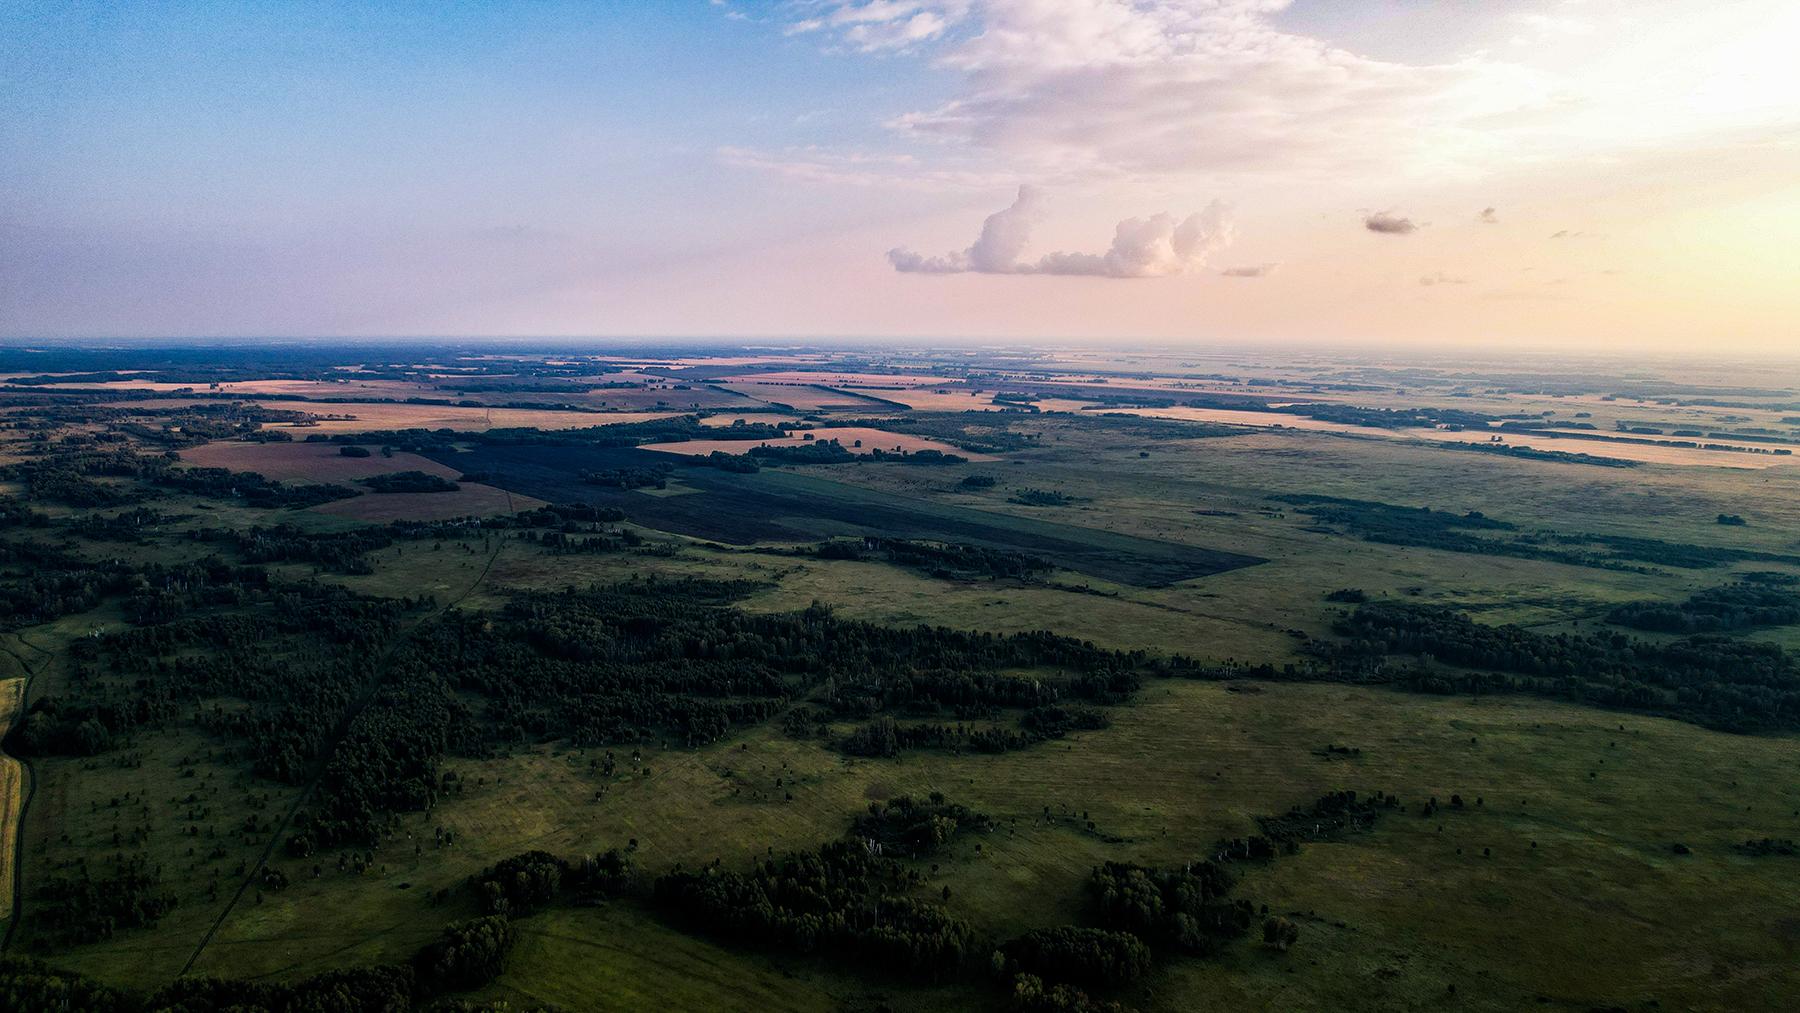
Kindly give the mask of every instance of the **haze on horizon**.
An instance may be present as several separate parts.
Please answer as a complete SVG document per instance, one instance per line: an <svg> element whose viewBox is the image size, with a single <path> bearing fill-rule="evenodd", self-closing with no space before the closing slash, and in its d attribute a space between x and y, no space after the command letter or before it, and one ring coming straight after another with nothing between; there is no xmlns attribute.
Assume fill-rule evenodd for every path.
<svg viewBox="0 0 1800 1013"><path fill-rule="evenodd" d="M1800 302L1800 6L1784 0L1534 0L1476 5L1360 0L719 0L647 5L56 4L26 1L0 8L0 338L267 335L700 335L1053 338L1482 345L1596 352L1792 353Z"/></svg>

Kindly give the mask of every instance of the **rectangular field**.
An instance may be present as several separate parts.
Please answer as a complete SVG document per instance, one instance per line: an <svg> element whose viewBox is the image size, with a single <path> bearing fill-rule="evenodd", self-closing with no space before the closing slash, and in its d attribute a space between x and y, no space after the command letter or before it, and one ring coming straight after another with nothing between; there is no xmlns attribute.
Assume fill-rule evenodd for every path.
<svg viewBox="0 0 1800 1013"><path fill-rule="evenodd" d="M1104 579L1139 586L1160 586L1262 563L1260 557L943 504L890 492L859 488L825 478L768 469L752 474L733 474L697 465L681 471L681 482L698 490L695 494L659 498L582 483L581 472L665 464L669 456L639 449L584 449L561 447L491 447L431 455L453 468L488 473L503 488L553 502L594 502L623 509L635 523L693 537L738 544L766 541L809 541L831 536L860 534L960 542L1039 555L1062 567Z"/></svg>

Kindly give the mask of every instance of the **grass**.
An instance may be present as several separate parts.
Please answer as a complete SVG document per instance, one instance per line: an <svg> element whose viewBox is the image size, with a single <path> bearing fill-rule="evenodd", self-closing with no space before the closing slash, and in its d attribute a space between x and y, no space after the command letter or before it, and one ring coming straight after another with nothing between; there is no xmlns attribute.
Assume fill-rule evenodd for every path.
<svg viewBox="0 0 1800 1013"><path fill-rule="evenodd" d="M589 765L605 751L542 743L484 760L449 760L468 786L427 814L408 814L364 876L277 858L294 885L236 907L196 969L202 973L284 977L409 954L447 921L474 913L468 897L433 905L429 895L502 858L536 846L568 856L636 841L645 874L722 859L729 865L836 837L869 801L936 789L1001 819L994 835L957 844L927 887L993 938L1078 919L1087 870L1109 859L1168 865L1203 857L1217 838L1252 832L1254 818L1341 788L1471 800L1465 811L1388 816L1375 831L1245 871L1239 893L1300 923L1301 943L1285 957L1245 943L1215 961L1173 959L1124 1000L1141 1009L1569 1009L1657 1002L1665 1009L1784 1009L1800 991L1800 885L1793 859L1739 857L1729 845L1752 837L1800 837L1800 782L1792 738L1740 738L1674 722L1522 698L1436 698L1333 685L1153 684L1107 728L1001 757L914 753L892 761L853 760L764 726L703 750L643 743L643 762L604 779ZM1271 493L1312 493L1485 513L1527 526L1795 552L1800 519L1800 468L1601 468L1440 452L1403 443L1288 431L1175 442L1092 432L1069 420L1030 418L1042 445L978 466L1000 482L978 493L957 485L970 468L848 466L752 478L860 504L902 494L929 518L981 517L1020 530L1083 529L1101 547L1154 542L1261 557L1265 563L1151 588L1062 569L1054 579L1095 593L995 582L944 582L878 563L776 557L681 542L677 555L552 556L498 534L471 543L406 542L375 553L372 576L318 575L373 595L459 597L497 548L487 579L462 607L492 607L511 588L556 587L654 572L754 579L765 584L744 607L781 612L824 600L847 618L999 631L1050 629L1108 646L1267 661L1293 656L1300 634L1324 635L1336 610L1322 595L1340 587L1457 605L1487 622L1519 622L1547 630L1588 628L1618 601L1679 597L1729 579L1729 569L1621 573L1536 561L1384 546L1309 530L1312 520L1266 500ZM678 931L624 901L599 909L560 909L524 921L512 968L487 995L572 1008L954 1008L1001 995L854 977L819 961L747 953ZM149 850L183 898L160 927L58 955L57 961L120 983L157 984L174 974L218 908L207 885L238 860L190 857L182 795L199 790L223 830L284 789L248 779L242 757L205 757L222 746L181 729L141 737L126 762L45 760L27 831L25 882L80 854L96 862L113 851L111 798L129 793L149 804ZM324 510L270 512L172 497L154 505L224 527L287 521L321 531L357 523ZM26 632L47 651L117 616L104 610ZM196 559L215 547L175 541L103 550L130 559ZM1081 501L1052 513L1004 502L1019 487L1056 488ZM620 493L633 518L706 497L684 482L679 497ZM1753 634L1795 648L1800 627ZM1320 756L1326 743L1358 747L1356 758ZM453 848L430 846L437 826L456 831ZM54 667L33 688L34 698L57 690ZM1717 513L1746 515L1746 528L1719 528ZM359 497L405 504L437 496Z"/></svg>
<svg viewBox="0 0 1800 1013"><path fill-rule="evenodd" d="M645 747L643 765L604 782L587 764L602 752L543 745L491 760L453 764L472 787L425 818L406 818L405 832L455 829L456 847L415 857L403 836L377 852L386 874L295 876L295 887L235 913L199 970L289 976L355 960L400 958L467 905L431 906L424 895L517 850L542 848L570 856L635 840L646 873L723 858L729 865L836 836L869 800L937 789L999 818L1002 828L979 844L959 844L927 890L952 887L952 906L996 938L1077 918L1087 869L1107 858L1168 865L1204 857L1214 840L1252 831L1252 818L1339 788L1394 791L1410 802L1461 793L1470 807L1431 819L1391 815L1374 832L1248 871L1239 894L1301 919L1302 944L1285 959L1242 944L1219 962L1172 960L1132 1002L1147 1009L1183 1009L1212 996L1232 1008L1371 1009L1433 1004L1457 983L1459 1008L1514 1009L1544 995L1565 1009L1655 998L1669 1008L1773 1008L1800 983L1791 955L1800 887L1785 859L1744 859L1728 847L1750 837L1800 834L1800 782L1791 769L1792 739L1738 738L1685 725L1526 699L1441 699L1338 686L1285 685L1238 693L1221 684L1155 683L1137 706L1116 711L1114 728L1000 757L914 754L895 761L855 761L765 728L699 751ZM570 910L527 924L528 941L497 991L586 1009L633 1005L620 983L653 974L681 1005L736 1005L736 989L777 981L803 1004L814 987L840 1002L890 983L836 977L814 961L773 962L677 936L627 902L600 911ZM944 995L889 994L904 1009L943 1003ZM1327 742L1360 748L1353 760L1316 755ZM117 961L144 959L136 941Z"/></svg>

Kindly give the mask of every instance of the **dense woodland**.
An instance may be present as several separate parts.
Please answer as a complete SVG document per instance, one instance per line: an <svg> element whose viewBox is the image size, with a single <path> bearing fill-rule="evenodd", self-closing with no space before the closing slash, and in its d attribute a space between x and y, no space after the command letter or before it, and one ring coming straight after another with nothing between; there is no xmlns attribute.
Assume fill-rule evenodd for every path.
<svg viewBox="0 0 1800 1013"><path fill-rule="evenodd" d="M1608 622L1645 631L1684 634L1723 632L1800 623L1800 595L1790 588L1750 582L1743 582L1703 590L1678 603L1650 601L1629 603L1613 609L1608 615Z"/></svg>
<svg viewBox="0 0 1800 1013"><path fill-rule="evenodd" d="M1287 494L1270 497L1318 520L1328 532L1351 534L1370 542L1437 549L1445 551L1535 559L1606 569L1644 571L1644 564L1702 570L1742 562L1775 562L1800 566L1800 556L1719 546L1704 546L1637 537L1522 530L1516 524L1491 518L1478 511L1456 512L1310 494Z"/></svg>
<svg viewBox="0 0 1800 1013"><path fill-rule="evenodd" d="M1345 615L1334 625L1343 642L1316 642L1314 648L1340 677L1367 677L1396 655L1428 660L1387 674L1410 689L1446 693L1525 692L1674 717L1733 731L1768 731L1800 728L1800 659L1773 644L1721 636L1696 636L1669 642L1652 642L1617 633L1540 634L1517 626L1485 626L1450 608L1411 603L1371 602Z"/></svg>

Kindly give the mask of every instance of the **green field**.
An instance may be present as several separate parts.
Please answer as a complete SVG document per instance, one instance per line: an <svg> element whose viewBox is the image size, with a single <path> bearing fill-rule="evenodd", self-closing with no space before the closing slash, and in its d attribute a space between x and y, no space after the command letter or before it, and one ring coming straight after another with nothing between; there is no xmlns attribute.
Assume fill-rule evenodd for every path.
<svg viewBox="0 0 1800 1013"><path fill-rule="evenodd" d="M157 488L154 475L95 477L163 515L148 531L106 535L80 525L138 507L81 505L41 491L29 469L7 485L9 506L38 514L0 533L12 610L69 598L57 615L9 622L0 679L35 670L28 703L53 718L60 706L146 707L149 716L121 726L91 753L21 748L36 788L18 843L22 909L8 951L131 989L162 988L184 972L267 983L409 960L448 923L484 912L468 878L522 851L572 858L626 848L634 870L624 893L512 918L517 938L504 972L466 995L523 1009L1004 1009L1012 985L975 966L940 984L697 930L657 905L653 881L674 869L731 869L838 840L872 803L935 792L994 818L992 832L958 834L941 854L904 863L923 878L909 893L968 923L983 950L1035 929L1090 921L1089 872L1106 861L1170 868L1209 860L1219 841L1259 834L1259 821L1343 789L1401 797L1370 831L1304 842L1296 853L1230 867L1258 925L1211 957L1160 951L1146 978L1097 993L1137 1010L1786 1009L1800 990L1800 857L1741 853L1744 841L1800 838L1799 738L1786 714L1765 735L1730 734L1670 705L1614 709L1517 693L1409 694L1395 673L1331 673L1319 664L1349 606L1325 596L1350 588L1377 603L1450 608L1487 628L1514 623L1533 636L1617 634L1668 648L1684 638L1608 624L1620 603L1681 600L1752 573L1800 576L1797 564L1738 559L1703 567L1635 557L1590 565L1367 539L1272 496L1324 496L1497 519L1520 545L1561 547L1558 537L1650 539L1688 550L1800 556L1800 467L1608 467L1450 452L1418 440L1261 428L1205 437L1052 414L1008 416L1000 425L1023 442L991 461L924 467L888 462L763 469L753 487L808 491L831 510L729 518L732 525L779 524L794 537L718 542L657 527L669 500L730 505L716 476L697 472L664 488L593 495L624 515L542 516L408 532L315 510L258 507L233 490ZM467 721L434 755L430 799L380 808L372 841L289 851L298 824L318 812L341 751L385 743L349 734L405 696L408 653L471 613L537 651L563 634L508 610L532 594L654 580L731 581L722 615L785 624L818 604L840 631L935 628L1001 635L1045 631L1151 663L1193 658L1194 677L1149 676L1135 691L1088 700L1106 725L999 751L923 746L853 756L851 733L874 720L1018 731L1026 704L845 701L798 667L770 683L655 698L780 706L706 730L648 718L601 742L545 733L560 708L605 713L622 699L597 690L536 702L443 671L429 698ZM225 639L254 636L295 597L333 590L409 606L320 709L314 755L282 779L257 773L256 743L294 717L273 698L213 689L267 658ZM819 543L868 533L841 515L856 504L903 504L907 517L944 517L946 544L972 519L1017 529L1007 548L1053 537L1084 548L1031 577L986 579L821 551ZM175 904L151 921L83 942L57 942L42 885L128 857L140 857ZM1222 552L1265 561L1163 585L1095 577L1088 552L1128 555L1148 546L1174 560ZM225 631L158 649L161 667L115 671L92 644L198 617ZM655 661L674 674L705 674L756 664L702 643ZM292 633L272 660L315 663L343 639L330 628ZM1078 699L1072 662L998 672ZM556 671L573 683L643 645L625 637ZM1731 640L1800 650L1800 623L1734 630ZM1260 944L1263 907L1300 928L1288 952ZM1457 408L1536 410L1556 398L1486 394ZM353 561L303 548L378 534ZM1282 679L1232 676L1227 663L1299 666ZM12 439L6 461L80 459ZM1656 407L1611 403L1593 414L1602 429ZM124 574L90 600L76 600L83 571ZM1402 408L1426 396L1394 388L1361 403ZM1402 662L1453 674L1478 668L1407 656ZM1020 503L1023 490L1060 492L1064 506ZM919 412L923 430L974 424ZM611 546L568 548L557 539L615 538ZM809 709L821 723L796 732L786 719ZM209 579L229 592L178 598ZM103 419L68 432L111 433Z"/></svg>

